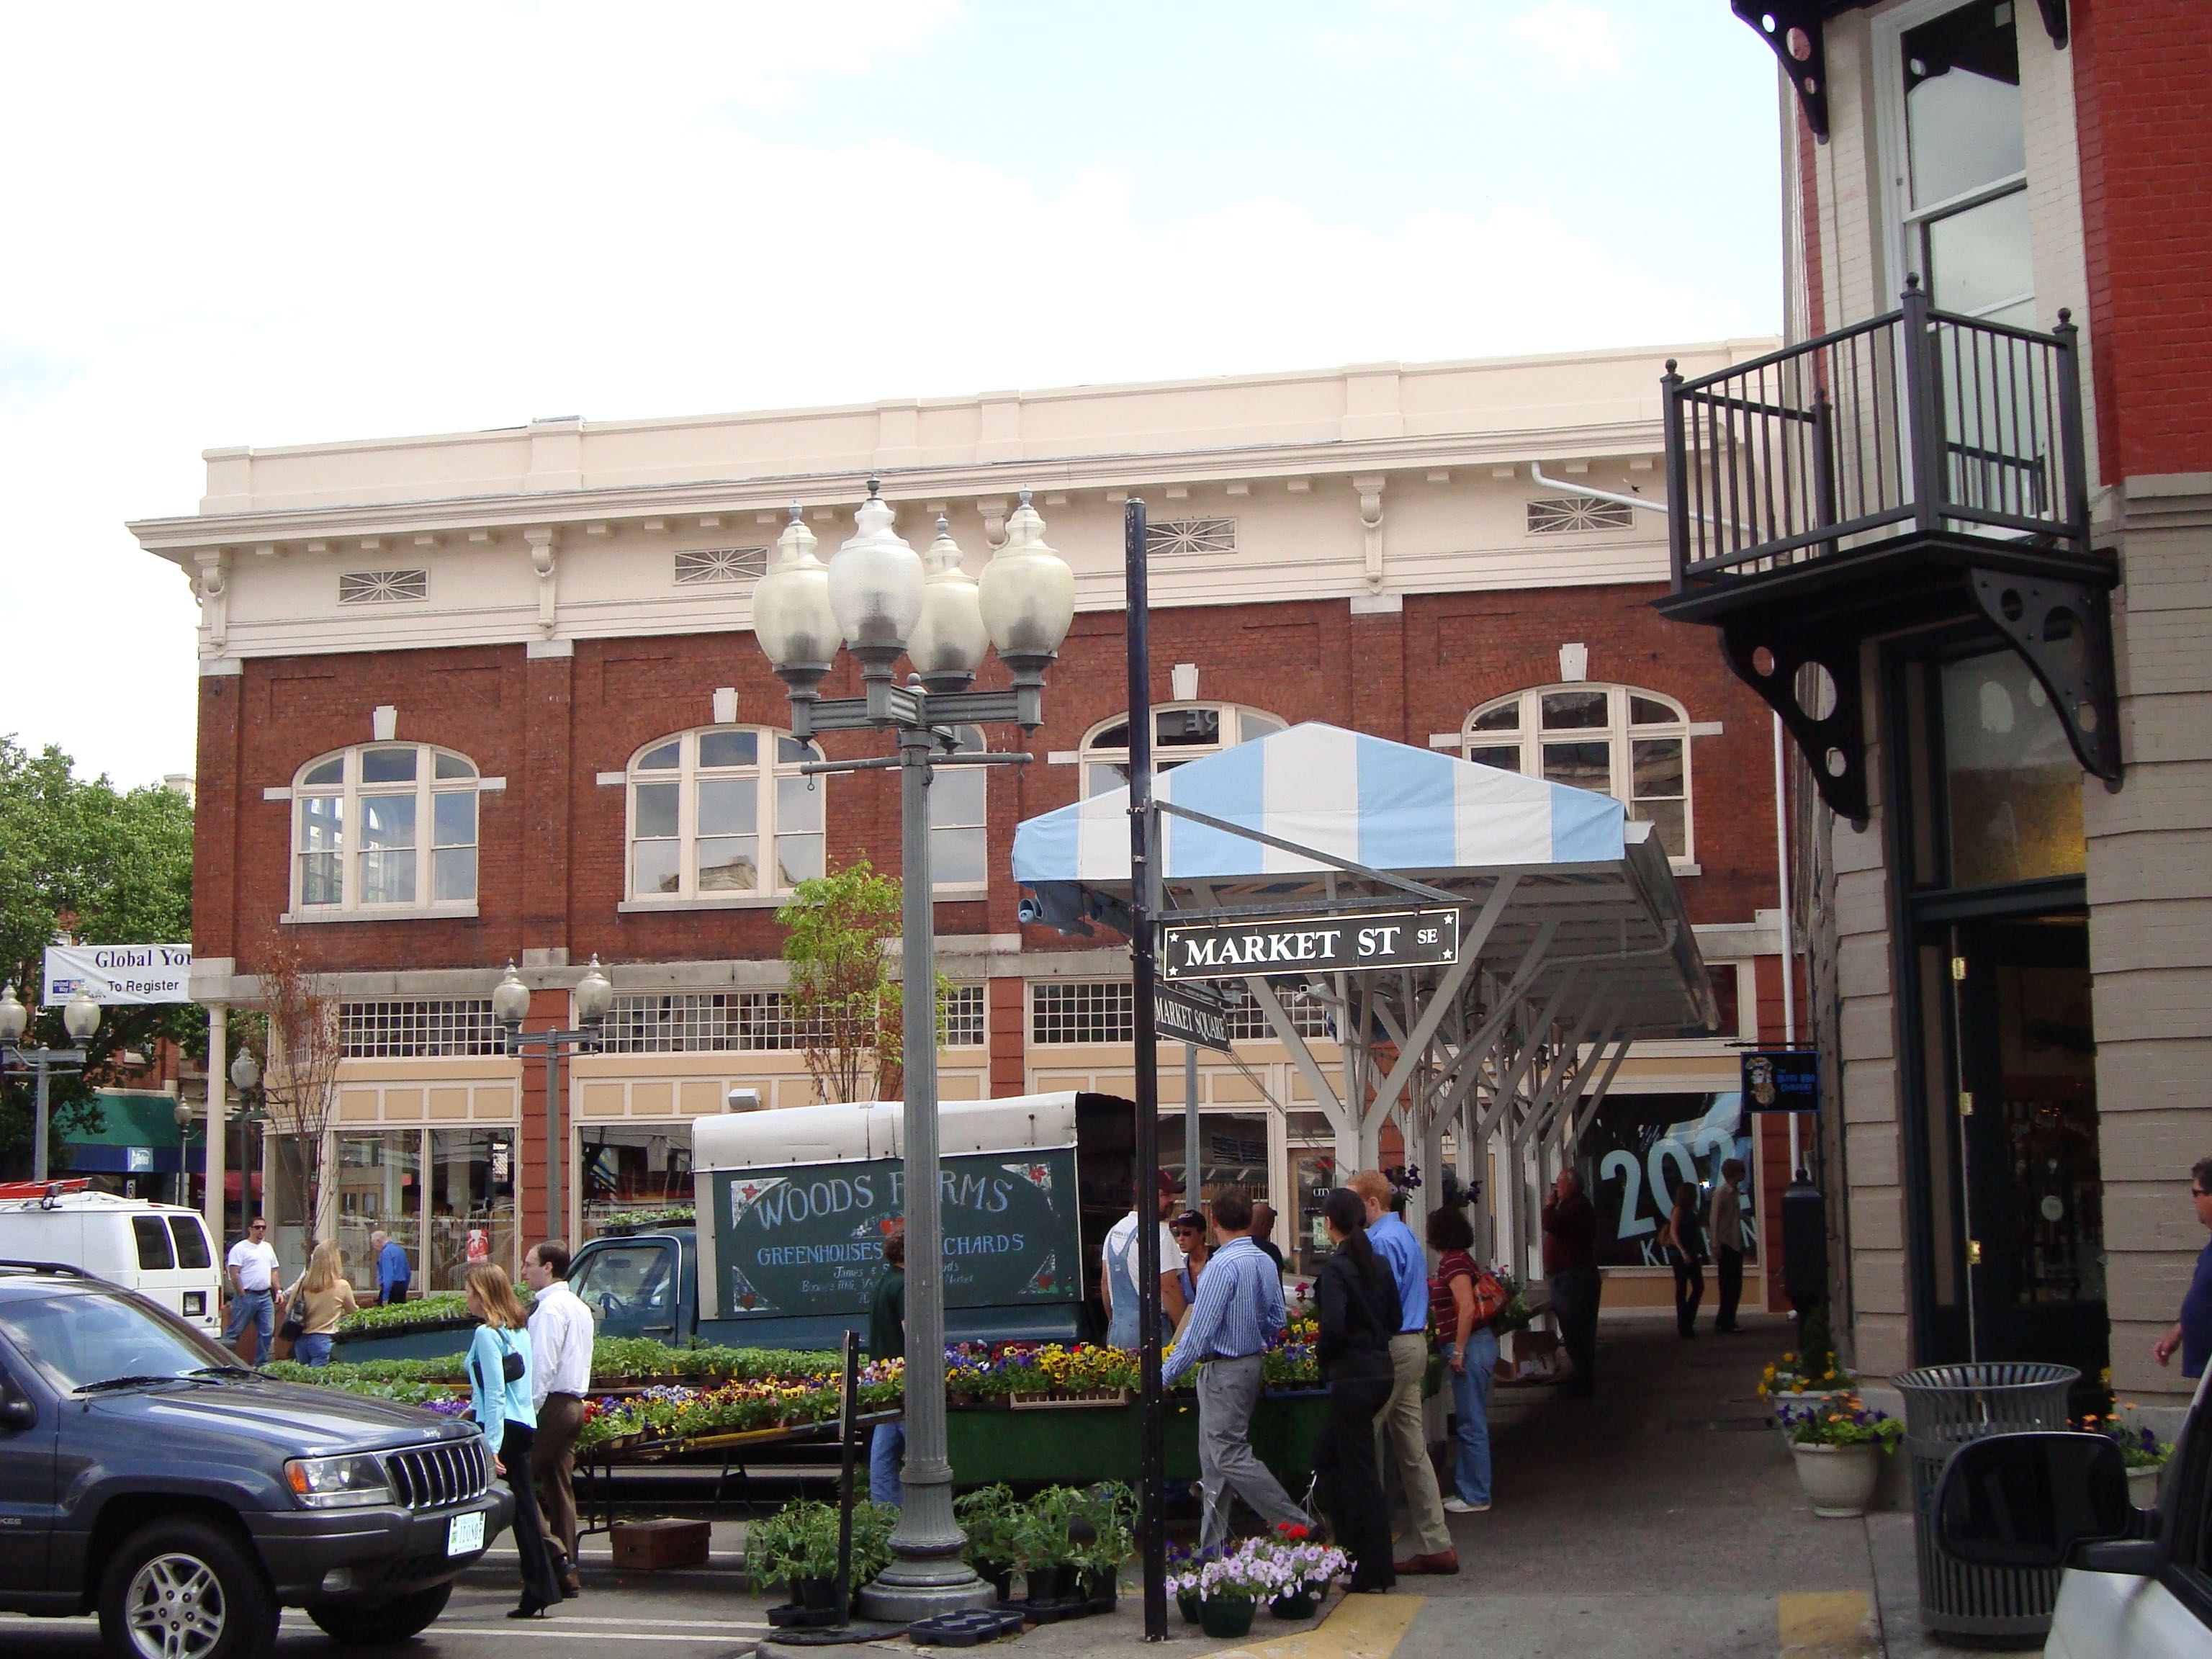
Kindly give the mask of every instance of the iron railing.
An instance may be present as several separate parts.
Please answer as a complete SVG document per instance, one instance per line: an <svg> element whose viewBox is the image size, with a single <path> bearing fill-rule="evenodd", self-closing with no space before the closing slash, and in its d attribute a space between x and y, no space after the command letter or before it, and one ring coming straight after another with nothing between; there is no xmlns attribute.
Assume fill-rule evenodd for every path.
<svg viewBox="0 0 2212 1659"><path fill-rule="evenodd" d="M1937 311L1912 278L1897 310L1692 381L1669 372L1664 381L1673 572L1676 589L1765 574L1884 543L1944 533L1987 537L1992 544L2090 553L2076 330L2063 310L2057 330L2045 333Z"/></svg>

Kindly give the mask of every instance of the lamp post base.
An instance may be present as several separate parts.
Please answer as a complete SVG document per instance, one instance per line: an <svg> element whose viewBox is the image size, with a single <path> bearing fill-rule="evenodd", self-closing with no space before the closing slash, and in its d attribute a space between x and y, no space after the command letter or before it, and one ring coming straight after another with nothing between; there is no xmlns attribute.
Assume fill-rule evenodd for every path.
<svg viewBox="0 0 2212 1659"><path fill-rule="evenodd" d="M907 1625L944 1613L972 1609L988 1609L997 1606L997 1589L956 1555L949 1559L896 1560L857 1595L858 1611L866 1618Z"/></svg>

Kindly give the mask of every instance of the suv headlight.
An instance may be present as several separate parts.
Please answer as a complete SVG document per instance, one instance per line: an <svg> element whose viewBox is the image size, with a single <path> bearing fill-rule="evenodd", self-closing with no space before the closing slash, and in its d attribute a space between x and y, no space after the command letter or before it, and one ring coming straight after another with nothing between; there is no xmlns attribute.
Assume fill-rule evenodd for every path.
<svg viewBox="0 0 2212 1659"><path fill-rule="evenodd" d="M394 1502L392 1490L379 1460L371 1455L349 1455L339 1456L289 1460L284 1467L288 1482L298 1502L307 1508L338 1508Z"/></svg>

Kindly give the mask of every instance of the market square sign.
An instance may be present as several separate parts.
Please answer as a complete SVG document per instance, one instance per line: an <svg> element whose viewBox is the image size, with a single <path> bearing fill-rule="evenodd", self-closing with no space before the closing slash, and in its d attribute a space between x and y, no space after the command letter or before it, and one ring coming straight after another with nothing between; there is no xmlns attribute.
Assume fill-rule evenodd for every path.
<svg viewBox="0 0 2212 1659"><path fill-rule="evenodd" d="M1460 944L1460 911L1452 908L1383 913L1358 913L1233 922L1164 923L1162 928L1162 975L1168 981L1237 978L1255 975L1382 970L1455 963Z"/></svg>

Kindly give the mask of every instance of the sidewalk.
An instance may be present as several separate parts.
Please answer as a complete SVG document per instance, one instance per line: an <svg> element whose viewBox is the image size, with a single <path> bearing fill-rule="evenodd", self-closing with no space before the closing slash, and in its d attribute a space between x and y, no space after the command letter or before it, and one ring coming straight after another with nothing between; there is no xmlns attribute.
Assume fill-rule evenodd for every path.
<svg viewBox="0 0 2212 1659"><path fill-rule="evenodd" d="M1279 1659L1452 1659L1471 1650L1492 1659L1570 1654L1596 1659L1743 1656L1765 1659L1935 1659L1954 1650L1929 1643L1917 1626L1910 1516L1879 1513L1865 1522L1816 1520L1803 1500L1789 1455L1754 1389L1761 1366L1789 1346L1789 1324L1780 1318L1747 1320L1746 1334L1679 1340L1668 1319L1626 1316L1602 1327L1596 1398L1575 1401L1548 1389L1500 1389L1493 1407L1495 1509L1451 1521L1462 1573L1406 1580L1394 1596L1338 1599L1317 1626L1259 1620L1244 1650ZM738 1638L760 1630L762 1659L785 1654L760 1624L770 1599L749 1593L741 1575L744 1522L716 1522L708 1568L679 1572L616 1574L605 1536L585 1541L585 1600L566 1605L570 1615L636 1610L639 1619L712 1610ZM1115 1613L1040 1628L993 1647L1042 1659L1143 1647L1141 1604L1127 1573ZM472 1589L514 1585L512 1551L499 1548L468 1576ZM1205 1638L1170 1609L1170 1645L1178 1652L1213 1655L1230 1646Z"/></svg>

